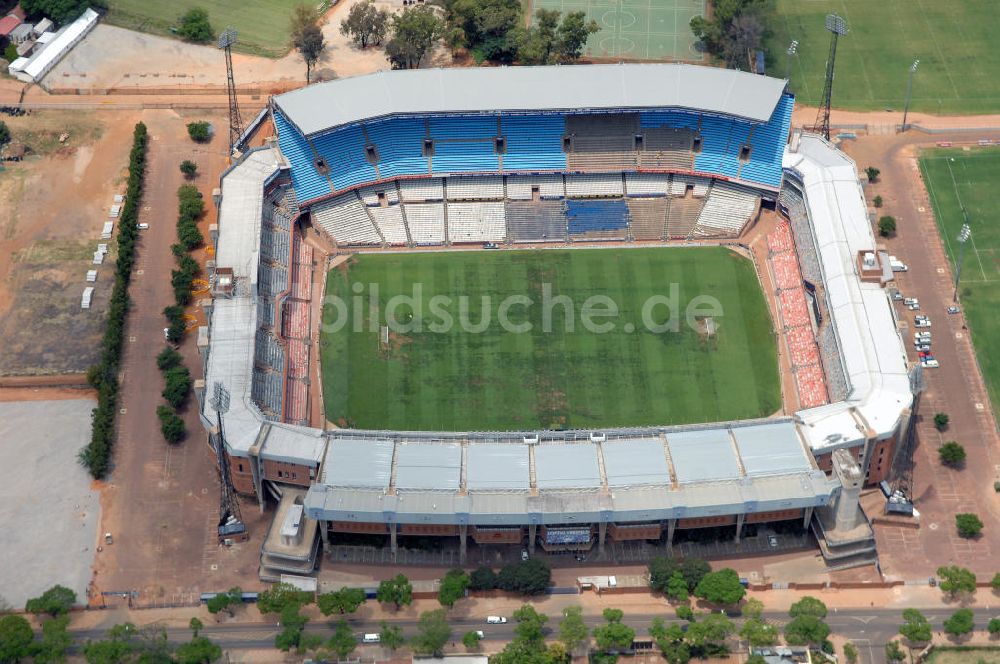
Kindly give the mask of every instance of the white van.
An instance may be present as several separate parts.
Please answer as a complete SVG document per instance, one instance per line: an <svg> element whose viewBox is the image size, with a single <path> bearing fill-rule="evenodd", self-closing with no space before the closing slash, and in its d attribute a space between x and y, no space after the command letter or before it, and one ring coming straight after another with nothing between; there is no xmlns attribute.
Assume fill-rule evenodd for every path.
<svg viewBox="0 0 1000 664"><path fill-rule="evenodd" d="M380 643L380 635L377 633L365 633L363 636L362 642L366 644L373 644Z"/></svg>
<svg viewBox="0 0 1000 664"><path fill-rule="evenodd" d="M507 618L500 616L494 616L490 615L492 616L488 616L486 620L487 624L503 624L507 623Z"/></svg>

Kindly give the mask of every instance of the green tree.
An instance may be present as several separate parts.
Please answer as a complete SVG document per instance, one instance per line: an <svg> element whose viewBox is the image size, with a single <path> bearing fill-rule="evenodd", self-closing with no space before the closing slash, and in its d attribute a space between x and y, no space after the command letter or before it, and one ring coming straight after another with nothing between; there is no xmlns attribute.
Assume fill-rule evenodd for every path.
<svg viewBox="0 0 1000 664"><path fill-rule="evenodd" d="M441 656L445 645L451 639L452 631L448 623L445 608L421 613L417 625L417 633L411 640L411 646L417 654Z"/></svg>
<svg viewBox="0 0 1000 664"><path fill-rule="evenodd" d="M938 450L940 459L943 464L954 468L962 467L966 459L966 452L963 446L955 441L948 441L941 446Z"/></svg>
<svg viewBox="0 0 1000 664"><path fill-rule="evenodd" d="M10 142L11 138L11 134L7 124L0 120L0 148ZM14 45L10 44L8 48Z"/></svg>
<svg viewBox="0 0 1000 664"><path fill-rule="evenodd" d="M200 121L187 124L187 130L190 138L194 141L200 143L207 143L211 138L211 127L209 123L204 121Z"/></svg>
<svg viewBox="0 0 1000 664"><path fill-rule="evenodd" d="M750 67L749 56L761 46L761 41L767 33L767 25L773 13L773 3L769 0L724 0L713 5L714 10L710 17L696 16L690 22L689 26L703 49L714 56L725 60L728 66L745 69Z"/></svg>
<svg viewBox="0 0 1000 664"><path fill-rule="evenodd" d="M466 589L468 588L470 581L469 575L463 569L453 569L448 571L441 580L438 595L439 601L443 606L450 607L454 606L455 602L464 597Z"/></svg>
<svg viewBox="0 0 1000 664"><path fill-rule="evenodd" d="M883 237L889 237L895 233L897 229L897 223L894 217L886 215L879 218L878 225L879 234Z"/></svg>
<svg viewBox="0 0 1000 664"><path fill-rule="evenodd" d="M517 624L515 628L515 638L521 641L529 643L542 643L544 640L544 625L548 620L548 616L537 611L530 605L526 604L514 611L513 617Z"/></svg>
<svg viewBox="0 0 1000 664"><path fill-rule="evenodd" d="M385 621L380 622L380 641L383 646L393 651L401 647L405 643L405 639L401 627L394 625L390 625Z"/></svg>
<svg viewBox="0 0 1000 664"><path fill-rule="evenodd" d="M886 644L885 651L888 662L903 662L906 658L905 652L902 649L897 641L891 641Z"/></svg>
<svg viewBox="0 0 1000 664"><path fill-rule="evenodd" d="M974 573L968 569L952 565L953 566L942 566L937 569L937 575L940 579L939 586L943 592L953 598L961 594L967 593L970 594L975 592L976 586L976 577Z"/></svg>
<svg viewBox="0 0 1000 664"><path fill-rule="evenodd" d="M680 566L677 560L671 557L657 556L652 559L648 564L648 568L650 581L650 586L652 590L666 594L670 581L673 576L674 572L679 570Z"/></svg>
<svg viewBox="0 0 1000 664"><path fill-rule="evenodd" d="M157 407L156 412L160 425L161 433L166 441L171 444L176 444L182 441L185 437L187 432L183 419L173 410L167 406L161 405ZM209 609L211 609L213 602L209 601Z"/></svg>
<svg viewBox="0 0 1000 664"><path fill-rule="evenodd" d="M224 610L232 617L234 613L233 607L238 606L242 604L242 589L239 587L234 587L225 592L217 594L206 602L207 610L214 615Z"/></svg>
<svg viewBox="0 0 1000 664"><path fill-rule="evenodd" d="M830 628L822 619L811 615L800 615L786 624L784 631L786 642L791 645L810 645L821 644L829 636Z"/></svg>
<svg viewBox="0 0 1000 664"><path fill-rule="evenodd" d="M778 637L778 629L773 625L769 624L758 618L747 618L743 623L740 629L739 634L741 638L748 641L751 646L756 647L763 647L776 645Z"/></svg>
<svg viewBox="0 0 1000 664"><path fill-rule="evenodd" d="M951 636L958 637L963 636L972 632L974 628L974 615L972 610L967 608L961 608L954 612L949 618L944 621L944 631Z"/></svg>
<svg viewBox="0 0 1000 664"><path fill-rule="evenodd" d="M25 606L27 612L35 614L46 614L55 617L68 613L77 600L76 592L62 585L55 585L39 596L28 600Z"/></svg>
<svg viewBox="0 0 1000 664"><path fill-rule="evenodd" d="M809 596L805 596L800 600L792 604L789 610L789 615L793 618L801 616L813 616L821 619L827 616L828 610L825 604L816 598Z"/></svg>
<svg viewBox="0 0 1000 664"><path fill-rule="evenodd" d="M444 0L449 31L449 41L452 46L463 46L469 49L478 61L489 60L499 63L508 64L513 62L517 53L517 38L522 19L522 8L519 0Z"/></svg>
<svg viewBox="0 0 1000 664"><path fill-rule="evenodd" d="M911 608L903 611L903 618L904 622L899 629L899 633L903 636L911 643L917 643L929 641L932 636L932 627L928 620L920 611Z"/></svg>
<svg viewBox="0 0 1000 664"><path fill-rule="evenodd" d="M693 593L700 582L711 570L709 563L699 558L690 557L683 559L681 566L681 571L688 585L689 592Z"/></svg>
<svg viewBox="0 0 1000 664"><path fill-rule="evenodd" d="M386 10L381 10L376 7L372 0L365 0L352 6L346 18L341 22L340 31L342 35L350 37L355 44L362 48L366 48L369 44L377 46L381 44L388 31L391 14Z"/></svg>
<svg viewBox="0 0 1000 664"><path fill-rule="evenodd" d="M989 620L987 626L987 630L991 636L996 637L1000 632L1000 618L993 618Z"/></svg>
<svg viewBox="0 0 1000 664"><path fill-rule="evenodd" d="M563 619L559 625L559 638L566 647L568 651L575 652L589 644L590 638L589 630L586 625L582 617L582 607L575 605L563 609Z"/></svg>
<svg viewBox="0 0 1000 664"><path fill-rule="evenodd" d="M990 585L991 583L991 588L995 591L1000 591L1000 572L995 573L991 580Z"/></svg>
<svg viewBox="0 0 1000 664"><path fill-rule="evenodd" d="M594 628L593 634L597 647L602 650L623 649L630 647L634 640L635 633L633 629L622 623L623 613L620 609L606 608L603 613L606 624Z"/></svg>
<svg viewBox="0 0 1000 664"><path fill-rule="evenodd" d="M942 431L946 429L950 421L950 418L948 414L943 412L939 412L935 414L933 419L935 427L940 431Z"/></svg>
<svg viewBox="0 0 1000 664"><path fill-rule="evenodd" d="M964 538L971 538L979 535L982 531L984 524L976 514L970 513L960 513L955 516L957 530L960 536Z"/></svg>
<svg viewBox="0 0 1000 664"><path fill-rule="evenodd" d="M480 646L480 642L481 638L478 631L473 630L465 633L462 638L462 642L465 648L470 651L477 651Z"/></svg>
<svg viewBox="0 0 1000 664"><path fill-rule="evenodd" d="M565 63L570 63L578 60L587 41L591 35L599 31L600 27L596 21L587 19L584 11L568 12L563 18L559 26L555 46L555 50L558 62Z"/></svg>
<svg viewBox="0 0 1000 664"><path fill-rule="evenodd" d="M424 57L442 37L444 33L444 24L431 7L424 5L408 7L392 18L392 37L385 47L386 54L395 69L418 69Z"/></svg>
<svg viewBox="0 0 1000 664"><path fill-rule="evenodd" d="M189 629L191 629L194 637L198 636L200 631L204 628L204 624L200 619L196 617L192 617L189 621Z"/></svg>
<svg viewBox="0 0 1000 664"><path fill-rule="evenodd" d="M665 594L671 600L675 602L686 602L689 597L687 582L684 577L683 573L678 568L671 576L668 582Z"/></svg>
<svg viewBox="0 0 1000 664"><path fill-rule="evenodd" d="M312 602L313 596L310 592L301 591L288 583L277 583L259 594L257 606L261 614L276 613L281 613L286 607L291 606L301 607Z"/></svg>
<svg viewBox="0 0 1000 664"><path fill-rule="evenodd" d="M180 18L177 33L183 40L195 43L207 43L211 41L216 37L210 23L208 13L204 8L194 7L185 12Z"/></svg>
<svg viewBox="0 0 1000 664"><path fill-rule="evenodd" d="M676 614L678 619L689 621L695 621L695 616L694 611L689 604L681 604L676 607Z"/></svg>
<svg viewBox="0 0 1000 664"><path fill-rule="evenodd" d="M69 615L59 615L61 616L45 621L42 625L42 637L40 641L33 644L32 652L34 664L60 664L66 660L66 653L72 643L72 639L67 629L69 622Z"/></svg>
<svg viewBox="0 0 1000 664"><path fill-rule="evenodd" d="M694 591L696 596L712 603L734 605L742 601L746 591L741 583L737 572L729 567L724 569L706 574L699 582Z"/></svg>
<svg viewBox="0 0 1000 664"><path fill-rule="evenodd" d="M497 585L500 589L528 596L541 594L546 592L551 582L551 570L545 563L538 559L530 559L503 568L498 576Z"/></svg>
<svg viewBox="0 0 1000 664"><path fill-rule="evenodd" d="M869 182L873 183L877 182L880 174L880 169L872 166L867 166L864 171Z"/></svg>
<svg viewBox="0 0 1000 664"><path fill-rule="evenodd" d="M193 161L189 160L185 160L180 163L179 169L185 177L189 179L194 177L197 171L197 164Z"/></svg>
<svg viewBox="0 0 1000 664"><path fill-rule="evenodd" d="M764 605L762 601L754 597L752 597L747 599L743 606L742 611L744 617L751 619L759 619L763 617Z"/></svg>
<svg viewBox="0 0 1000 664"><path fill-rule="evenodd" d="M325 47L325 41L321 29L315 25L309 25L294 39L294 45L304 60L307 66L306 77L307 83L311 82L311 73L314 66L318 62Z"/></svg>
<svg viewBox="0 0 1000 664"><path fill-rule="evenodd" d="M381 581L376 594L377 602L394 604L397 610L402 606L412 604L412 586L406 576L401 573L394 577Z"/></svg>
<svg viewBox="0 0 1000 664"><path fill-rule="evenodd" d="M332 652L337 655L338 659L343 659L349 656L357 647L357 639L344 619L338 621L333 633L327 642L326 647Z"/></svg>
<svg viewBox="0 0 1000 664"><path fill-rule="evenodd" d="M366 598L365 591L360 588L351 588L343 587L338 591L334 591L322 594L317 597L317 605L325 617L335 613L342 614L349 614L353 613L365 602Z"/></svg>
<svg viewBox="0 0 1000 664"><path fill-rule="evenodd" d="M184 366L176 366L164 372L165 386L161 394L169 404L175 408L181 408L186 402L191 389L192 383L189 370Z"/></svg>
<svg viewBox="0 0 1000 664"><path fill-rule="evenodd" d="M679 625L673 624L666 626L662 618L655 617L649 629L649 634L653 638L664 657L669 664L686 664L691 658L690 650L685 640L685 633Z"/></svg>
<svg viewBox="0 0 1000 664"><path fill-rule="evenodd" d="M165 347L157 356L156 360L159 371L165 371L181 364L183 361L181 354L173 348L169 347Z"/></svg>
<svg viewBox="0 0 1000 664"><path fill-rule="evenodd" d="M16 662L28 655L33 639L33 633L30 623L20 615L7 614L0 617L0 662Z"/></svg>
<svg viewBox="0 0 1000 664"><path fill-rule="evenodd" d="M735 632L735 625L722 613L712 613L703 616L700 620L689 625L686 637L692 655L701 658L724 656L728 651L725 644L727 637Z"/></svg>
<svg viewBox="0 0 1000 664"><path fill-rule="evenodd" d="M301 604L290 601L281 609L278 620L283 630L275 637L275 647L286 652L292 649L299 650L305 626L308 622L309 618L300 614Z"/></svg>
<svg viewBox="0 0 1000 664"><path fill-rule="evenodd" d="M470 574L469 590L491 590L496 588L497 584L497 575L490 567L479 567Z"/></svg>
<svg viewBox="0 0 1000 664"><path fill-rule="evenodd" d="M219 660L222 656L222 648L203 636L195 636L187 643L180 645L176 651L176 659L179 664L210 664Z"/></svg>
<svg viewBox="0 0 1000 664"><path fill-rule="evenodd" d="M859 653L858 649L853 643L848 641L844 644L843 649L845 659L848 664L857 664Z"/></svg>
<svg viewBox="0 0 1000 664"><path fill-rule="evenodd" d="M877 209L883 207L883 199L881 195L877 195L872 199L873 206Z"/></svg>
<svg viewBox="0 0 1000 664"><path fill-rule="evenodd" d="M20 4L25 13L29 16L34 17L47 16L57 23L64 24L74 21L81 16L88 6L95 4L86 0L23 0Z"/></svg>

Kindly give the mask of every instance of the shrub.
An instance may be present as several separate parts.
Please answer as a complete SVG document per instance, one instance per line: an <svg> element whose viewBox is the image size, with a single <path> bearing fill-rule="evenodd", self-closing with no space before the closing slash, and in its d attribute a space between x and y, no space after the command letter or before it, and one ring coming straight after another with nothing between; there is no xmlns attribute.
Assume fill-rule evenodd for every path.
<svg viewBox="0 0 1000 664"><path fill-rule="evenodd" d="M177 415L175 411L166 406L161 405L157 407L156 413L160 423L161 432L165 440L171 444L176 444L183 440L186 435L186 428L182 418Z"/></svg>
<svg viewBox="0 0 1000 664"><path fill-rule="evenodd" d="M15 44L11 43L6 46L4 53L4 59L11 63L19 57L17 52L17 48Z"/></svg>
<svg viewBox="0 0 1000 664"><path fill-rule="evenodd" d="M157 356L157 366L160 371L165 371L182 364L183 360L181 355L174 349L166 346Z"/></svg>
<svg viewBox="0 0 1000 664"><path fill-rule="evenodd" d="M882 216L878 222L878 228L880 236L884 237L888 237L892 235L896 232L897 227L895 218L891 216Z"/></svg>
<svg viewBox="0 0 1000 664"><path fill-rule="evenodd" d="M165 385L162 395L166 401L175 408L179 408L183 406L186 401L191 388L192 382L188 369L184 365L174 367L164 373Z"/></svg>
<svg viewBox="0 0 1000 664"><path fill-rule="evenodd" d="M211 41L214 37L214 33L211 27L207 11L201 8L195 7L188 10L180 19L180 23L178 27L177 34L186 41L197 43L206 43Z"/></svg>
<svg viewBox="0 0 1000 664"><path fill-rule="evenodd" d="M11 133L9 129L4 121L0 121L0 147L10 142L11 138Z"/></svg>
<svg viewBox="0 0 1000 664"><path fill-rule="evenodd" d="M872 203L875 208L881 208L883 204L883 199L880 195L876 195L873 199Z"/></svg>
<svg viewBox="0 0 1000 664"><path fill-rule="evenodd" d="M950 419L949 415L943 412L939 412L934 415L933 422L938 431L942 431L947 428L949 423Z"/></svg>
<svg viewBox="0 0 1000 664"><path fill-rule="evenodd" d="M491 590L496 588L497 584L497 575L491 568L483 566L476 569L470 574L469 585L469 589L474 590Z"/></svg>
<svg viewBox="0 0 1000 664"><path fill-rule="evenodd" d="M881 171L877 167L869 166L864 169L865 173L869 182L873 183L877 182Z"/></svg>
<svg viewBox="0 0 1000 664"><path fill-rule="evenodd" d="M955 441L948 441L941 446L938 451L941 462L949 467L958 468L963 464L966 458L966 452L963 446Z"/></svg>
<svg viewBox="0 0 1000 664"><path fill-rule="evenodd" d="M205 143L211 140L211 127L209 123L204 121L188 123L187 128L189 136L192 140L198 143Z"/></svg>
<svg viewBox="0 0 1000 664"><path fill-rule="evenodd" d="M971 538L980 534L984 526L984 524L976 514L970 513L960 513L955 516L957 530L960 536L964 538Z"/></svg>
<svg viewBox="0 0 1000 664"><path fill-rule="evenodd" d="M188 178L194 177L197 171L197 164L190 160L184 160L179 167L180 171Z"/></svg>

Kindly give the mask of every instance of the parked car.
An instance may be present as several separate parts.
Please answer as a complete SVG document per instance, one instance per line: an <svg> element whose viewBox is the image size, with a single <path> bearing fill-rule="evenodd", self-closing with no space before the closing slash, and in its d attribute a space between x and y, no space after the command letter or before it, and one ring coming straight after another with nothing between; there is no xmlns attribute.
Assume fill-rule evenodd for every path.
<svg viewBox="0 0 1000 664"><path fill-rule="evenodd" d="M903 300L904 306L909 306L913 304L918 304L919 302L917 298L904 298Z"/></svg>
<svg viewBox="0 0 1000 664"><path fill-rule="evenodd" d="M920 310L920 306L918 302L915 302L907 306L907 308L912 311Z"/></svg>
<svg viewBox="0 0 1000 664"><path fill-rule="evenodd" d="M897 289L893 288L889 290L890 296L893 301L900 301L904 300L904 295Z"/></svg>
<svg viewBox="0 0 1000 664"><path fill-rule="evenodd" d="M928 344L915 344L915 348L917 351L924 352L928 352L931 350L931 346Z"/></svg>
<svg viewBox="0 0 1000 664"><path fill-rule="evenodd" d="M914 332L914 340L919 340L923 339L927 340L926 343L930 343L930 339L932 338L932 333L928 331L923 331L919 332Z"/></svg>
<svg viewBox="0 0 1000 664"><path fill-rule="evenodd" d="M142 230L148 230L149 228L149 224L147 223L138 223L137 225L137 229Z"/></svg>
<svg viewBox="0 0 1000 664"><path fill-rule="evenodd" d="M379 633L364 633L362 641L366 644L375 644L381 641Z"/></svg>
<svg viewBox="0 0 1000 664"><path fill-rule="evenodd" d="M931 321L928 319L923 319L915 321L915 327L922 328L931 327Z"/></svg>
<svg viewBox="0 0 1000 664"><path fill-rule="evenodd" d="M956 314L960 313L960 308L957 306L951 306L947 308L947 313L950 314Z"/></svg>
<svg viewBox="0 0 1000 664"><path fill-rule="evenodd" d="M931 358L925 360L921 362L922 366L926 368L937 368L940 366L938 360Z"/></svg>
<svg viewBox="0 0 1000 664"><path fill-rule="evenodd" d="M498 247L497 243L491 242L485 242L483 246L484 249L497 249Z"/></svg>
<svg viewBox="0 0 1000 664"><path fill-rule="evenodd" d="M768 541L769 547L774 548L778 547L778 539L775 535L772 535L768 536Z"/></svg>
<svg viewBox="0 0 1000 664"><path fill-rule="evenodd" d="M507 618L502 616L488 616L486 620L487 624L507 624Z"/></svg>

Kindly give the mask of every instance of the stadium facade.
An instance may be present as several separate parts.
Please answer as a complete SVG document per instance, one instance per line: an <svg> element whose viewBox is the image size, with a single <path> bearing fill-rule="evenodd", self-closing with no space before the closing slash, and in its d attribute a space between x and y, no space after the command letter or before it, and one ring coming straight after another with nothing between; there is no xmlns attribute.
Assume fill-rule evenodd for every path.
<svg viewBox="0 0 1000 664"><path fill-rule="evenodd" d="M855 164L819 136L789 134L793 99L782 80L732 71L686 65L640 64L399 71L318 84L272 98L269 112L278 137L242 156L222 177L214 263L208 266L213 298L204 302L210 323L198 334L206 375L198 390L204 424L213 441L223 440L237 490L247 495L293 497L326 542L342 533L385 535L395 551L400 536L457 537L463 557L468 539L556 551L600 548L610 540L673 540L675 530L731 525L738 539L745 524L799 519L820 536L848 533L823 551L833 559L870 551L870 528L852 522L859 483L884 479L911 421L911 375L885 284L892 279L884 252L877 252ZM790 220L802 274L813 300L813 324L829 386L823 405L764 420L600 431L416 432L310 428L308 409L316 341L310 337L314 247L303 238L310 232L338 247L416 246L490 242L509 244L609 240L637 241L736 240L763 206L775 207ZM224 413L209 396L218 385L231 396Z"/></svg>

